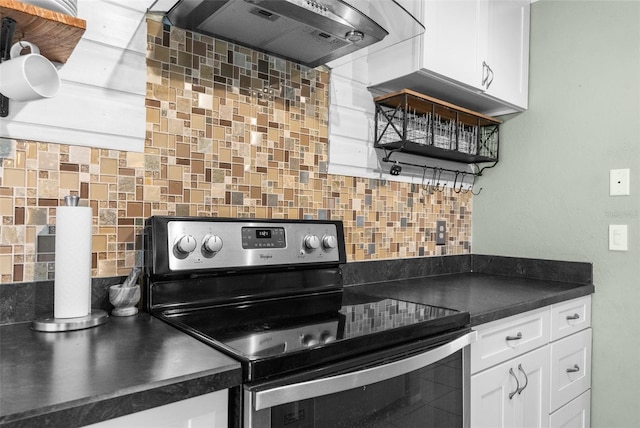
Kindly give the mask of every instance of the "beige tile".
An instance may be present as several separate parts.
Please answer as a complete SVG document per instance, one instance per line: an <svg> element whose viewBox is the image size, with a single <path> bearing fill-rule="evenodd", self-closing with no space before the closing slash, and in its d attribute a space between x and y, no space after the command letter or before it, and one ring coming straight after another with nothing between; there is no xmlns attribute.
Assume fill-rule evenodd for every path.
<svg viewBox="0 0 640 428"><path fill-rule="evenodd" d="M100 174L109 175L116 175L118 172L118 159L102 158L100 160Z"/></svg>
<svg viewBox="0 0 640 428"><path fill-rule="evenodd" d="M0 275L11 275L13 272L13 264L12 262L13 258L11 254L3 254L1 255L0 256Z"/></svg>
<svg viewBox="0 0 640 428"><path fill-rule="evenodd" d="M0 216L13 216L14 212L13 199L9 197L0 197Z"/></svg>
<svg viewBox="0 0 640 428"><path fill-rule="evenodd" d="M90 191L90 199L100 201L107 200L108 190L108 185L104 184L96 183L91 183L89 187Z"/></svg>
<svg viewBox="0 0 640 428"><path fill-rule="evenodd" d="M12 187L25 187L25 171L20 169L8 168L4 168L2 172L2 182L3 186Z"/></svg>
<svg viewBox="0 0 640 428"><path fill-rule="evenodd" d="M26 207L26 213L25 224L30 225L43 225L47 224L48 218L48 209L40 207Z"/></svg>
<svg viewBox="0 0 640 428"><path fill-rule="evenodd" d="M126 154L126 166L130 168L144 168L144 153L128 152Z"/></svg>
<svg viewBox="0 0 640 428"><path fill-rule="evenodd" d="M25 226L13 226L3 225L0 232L0 244L7 245L23 245L25 242Z"/></svg>
<svg viewBox="0 0 640 428"><path fill-rule="evenodd" d="M148 185L144 187L144 200L148 202L157 202L161 201L161 188L158 186L154 186Z"/></svg>
<svg viewBox="0 0 640 428"><path fill-rule="evenodd" d="M40 151L38 154L38 170L59 170L59 163L60 155L56 152L46 152Z"/></svg>
<svg viewBox="0 0 640 428"><path fill-rule="evenodd" d="M59 187L62 189L66 189L79 190L79 173L75 172L69 172L61 171L60 176Z"/></svg>
<svg viewBox="0 0 640 428"><path fill-rule="evenodd" d="M75 164L87 165L91 163L91 148L87 147L73 146L69 146L69 162Z"/></svg>
<svg viewBox="0 0 640 428"><path fill-rule="evenodd" d="M182 181L183 177L183 167L179 165L169 165L167 168L167 178L170 180L177 180Z"/></svg>

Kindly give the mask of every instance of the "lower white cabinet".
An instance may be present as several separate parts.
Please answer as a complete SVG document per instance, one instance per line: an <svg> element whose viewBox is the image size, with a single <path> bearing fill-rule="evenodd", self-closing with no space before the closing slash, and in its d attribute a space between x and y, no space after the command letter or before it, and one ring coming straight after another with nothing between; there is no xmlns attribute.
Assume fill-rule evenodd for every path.
<svg viewBox="0 0 640 428"><path fill-rule="evenodd" d="M472 376L471 381L471 425L475 428L538 427L543 428L549 426L549 404L547 392L549 388L549 349L547 345Z"/></svg>
<svg viewBox="0 0 640 428"><path fill-rule="evenodd" d="M550 345L551 353L551 391L550 396L551 400L551 413L582 393L590 388L591 380L591 346L592 330L589 328L580 332L553 343Z"/></svg>
<svg viewBox="0 0 640 428"><path fill-rule="evenodd" d="M590 390L588 390L564 406L559 409L550 416L550 421L549 426L552 428L586 428L590 427L590 409L591 397Z"/></svg>
<svg viewBox="0 0 640 428"><path fill-rule="evenodd" d="M221 390L154 408L93 424L85 427L96 428L129 428L133 427L140 428L228 428L228 390Z"/></svg>
<svg viewBox="0 0 640 428"><path fill-rule="evenodd" d="M470 408L471 426L475 428L538 427L575 427L588 428L590 423L591 356L591 338L590 318L591 296L586 296L484 324L476 327L480 339L471 346L471 389Z"/></svg>

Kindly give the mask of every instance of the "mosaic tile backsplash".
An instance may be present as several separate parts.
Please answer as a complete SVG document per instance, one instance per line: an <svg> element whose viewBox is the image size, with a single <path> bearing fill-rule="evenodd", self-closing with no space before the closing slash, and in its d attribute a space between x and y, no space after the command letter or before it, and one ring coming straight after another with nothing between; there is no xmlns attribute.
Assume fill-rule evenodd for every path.
<svg viewBox="0 0 640 428"><path fill-rule="evenodd" d="M66 195L77 195L93 209L92 273L94 277L125 275L140 259L140 236L145 218L152 215L330 219L344 220L348 261L471 253L471 194L457 194L449 189L429 195L416 185L327 174L329 70L312 69L227 42L170 27L149 18L147 63L146 138L144 153L109 150L59 144L0 139L0 280L4 283L53 279L53 245L56 211ZM447 220L448 245L435 246L435 221Z"/></svg>

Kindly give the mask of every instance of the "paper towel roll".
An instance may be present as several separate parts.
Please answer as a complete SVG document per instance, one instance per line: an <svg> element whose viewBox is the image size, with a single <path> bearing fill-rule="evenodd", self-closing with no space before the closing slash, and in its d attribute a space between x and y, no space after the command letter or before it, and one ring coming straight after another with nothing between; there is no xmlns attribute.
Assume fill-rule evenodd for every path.
<svg viewBox="0 0 640 428"><path fill-rule="evenodd" d="M54 318L73 318L87 316L91 310L91 261L92 239L92 211L91 207L69 206L59 206L56 213L55 261L54 300Z"/></svg>

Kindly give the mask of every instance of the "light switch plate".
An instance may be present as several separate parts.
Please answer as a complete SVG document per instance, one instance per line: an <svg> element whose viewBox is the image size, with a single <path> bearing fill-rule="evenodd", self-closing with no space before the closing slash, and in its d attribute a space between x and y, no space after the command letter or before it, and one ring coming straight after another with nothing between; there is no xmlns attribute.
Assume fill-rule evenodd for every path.
<svg viewBox="0 0 640 428"><path fill-rule="evenodd" d="M610 172L610 196L622 196L630 194L630 169L611 169Z"/></svg>
<svg viewBox="0 0 640 428"><path fill-rule="evenodd" d="M609 225L609 250L616 251L628 251L627 234L627 225Z"/></svg>

